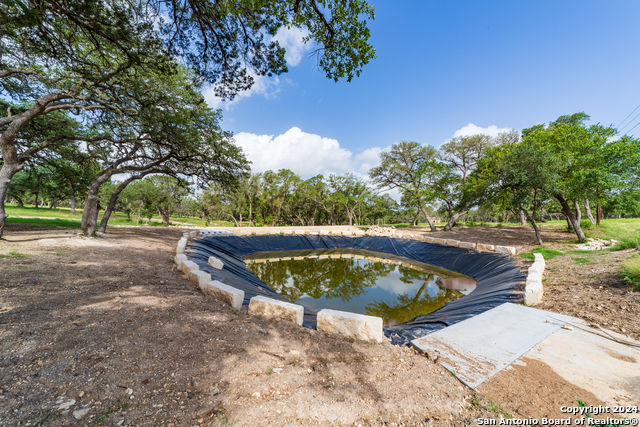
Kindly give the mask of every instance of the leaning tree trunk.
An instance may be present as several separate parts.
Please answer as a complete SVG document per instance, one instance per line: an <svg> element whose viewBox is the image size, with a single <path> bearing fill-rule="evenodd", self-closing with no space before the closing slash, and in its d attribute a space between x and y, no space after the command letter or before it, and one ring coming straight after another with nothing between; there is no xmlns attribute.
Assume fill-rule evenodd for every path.
<svg viewBox="0 0 640 427"><path fill-rule="evenodd" d="M99 202L97 194L100 186L110 178L115 173L111 171L106 171L95 177L90 187L86 198L82 216L81 228L83 231L85 236L89 237L93 235L97 229L97 220L99 212Z"/></svg>
<svg viewBox="0 0 640 427"><path fill-rule="evenodd" d="M430 227L430 231L432 232L436 232L437 230L430 217L426 210L426 209L422 203L420 203L419 207L426 219ZM384 219L383 221L383 226L384 224Z"/></svg>
<svg viewBox="0 0 640 427"><path fill-rule="evenodd" d="M232 215L228 213L226 214L229 215L232 219L235 225L235 227L239 227L238 223L235 217Z"/></svg>
<svg viewBox="0 0 640 427"><path fill-rule="evenodd" d="M542 246L543 242L541 236L541 232L535 221L535 209L532 215L530 215L528 211L521 209L521 213L524 213L534 229L537 241L540 246Z"/></svg>
<svg viewBox="0 0 640 427"><path fill-rule="evenodd" d="M584 243L586 238L584 233L581 228L580 223L572 211L570 206L568 202L562 194L557 194L556 197L563 209L563 212L567 218L568 222L572 225L580 243Z"/></svg>
<svg viewBox="0 0 640 427"><path fill-rule="evenodd" d="M590 207L589 202L587 198L585 198L584 201L584 206L586 215L590 222L595 225L596 223L596 221L592 214Z"/></svg>
<svg viewBox="0 0 640 427"><path fill-rule="evenodd" d="M464 210L459 213L451 215L450 219L447 224L445 228L445 231L451 231L451 230L453 226L456 222L458 218L468 213L469 209L465 209L467 210Z"/></svg>
<svg viewBox="0 0 640 427"><path fill-rule="evenodd" d="M5 203L9 185L12 178L18 171L22 169L22 165L17 163L15 164L10 164L7 160L6 162L8 156L5 156L5 162L0 170L0 238L2 238L4 232L6 219L8 216L5 210Z"/></svg>
<svg viewBox="0 0 640 427"><path fill-rule="evenodd" d="M147 174L142 174L144 175L132 176L130 177L119 185L114 191L111 196L109 203L101 220L98 231L102 233L106 233L107 224L111 214L115 208L120 194L129 184L135 180L141 179ZM127 214L128 218L130 217L128 212Z"/></svg>
<svg viewBox="0 0 640 427"><path fill-rule="evenodd" d="M578 200L575 200L574 203L575 208L576 212L576 218L578 222L580 222L582 217L581 212L579 205L579 204Z"/></svg>

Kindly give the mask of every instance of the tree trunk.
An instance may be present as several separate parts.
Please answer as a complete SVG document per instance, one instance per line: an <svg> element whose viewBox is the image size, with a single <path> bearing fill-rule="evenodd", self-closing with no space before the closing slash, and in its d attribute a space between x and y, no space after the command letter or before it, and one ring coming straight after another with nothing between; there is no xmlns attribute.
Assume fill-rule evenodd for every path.
<svg viewBox="0 0 640 427"><path fill-rule="evenodd" d="M99 201L97 196L100 186L109 179L115 172L109 171L105 171L95 177L88 191L84 206L82 217L81 227L86 237L91 237L95 232L97 228L97 220L99 212Z"/></svg>
<svg viewBox="0 0 640 427"><path fill-rule="evenodd" d="M567 218L567 221L572 225L580 243L584 243L586 238L586 237L580 226L579 222L572 211L567 201L562 194L557 194L555 198L559 201L564 213Z"/></svg>
<svg viewBox="0 0 640 427"><path fill-rule="evenodd" d="M466 209L459 213L451 215L451 217L447 224L445 228L445 231L451 231L451 229L459 217L464 215L468 213L469 209Z"/></svg>
<svg viewBox="0 0 640 427"><path fill-rule="evenodd" d="M38 200L39 192L35 192L34 194L35 198L34 205L35 208L38 208Z"/></svg>
<svg viewBox="0 0 640 427"><path fill-rule="evenodd" d="M537 241L540 246L544 245L543 244L543 243L540 230L535 221L535 208L533 214L530 215L527 210L521 209L521 212L525 214L526 218L531 222L532 226L534 229Z"/></svg>
<svg viewBox="0 0 640 427"><path fill-rule="evenodd" d="M22 164L15 164L11 165L7 160L0 169L0 240L3 236L7 216L5 209L5 203L9 185L12 178L18 171L22 169ZM5 161L7 158L5 156Z"/></svg>
<svg viewBox="0 0 640 427"><path fill-rule="evenodd" d="M574 204L576 212L576 218L578 222L580 222L582 217L581 211L580 209L578 200L576 199L574 202Z"/></svg>
<svg viewBox="0 0 640 427"><path fill-rule="evenodd" d="M519 212L519 216L521 224L522 225L527 225L527 216L529 215L525 214L525 213L523 209L520 209Z"/></svg>
<svg viewBox="0 0 640 427"><path fill-rule="evenodd" d="M596 223L596 221L592 214L590 207L589 202L587 198L584 199L584 204L585 212L587 217L594 226Z"/></svg>
<svg viewBox="0 0 640 427"><path fill-rule="evenodd" d="M163 210L163 208L159 208L159 213L165 225L170 226L171 222L170 221L170 212L169 207L165 207Z"/></svg>
<svg viewBox="0 0 640 427"><path fill-rule="evenodd" d="M73 188L71 189L70 198L70 213L75 214L76 212L76 203L75 196Z"/></svg>
<svg viewBox="0 0 640 427"><path fill-rule="evenodd" d="M102 233L106 233L107 224L111 214L115 208L120 194L126 187L128 185L135 180L142 178L144 176L132 176L123 182L115 189L110 198L109 204L107 206L104 214L101 220L98 231ZM128 219L130 217L129 212L127 212Z"/></svg>
<svg viewBox="0 0 640 427"><path fill-rule="evenodd" d="M436 232L437 230L430 217L426 210L426 209L422 203L421 204L420 202L419 207L426 219L430 227L430 231L432 232ZM384 218L383 220L383 226L384 224Z"/></svg>
<svg viewBox="0 0 640 427"><path fill-rule="evenodd" d="M226 215L229 215L231 217L235 225L235 227L238 227L238 223L236 219L233 215L229 214Z"/></svg>

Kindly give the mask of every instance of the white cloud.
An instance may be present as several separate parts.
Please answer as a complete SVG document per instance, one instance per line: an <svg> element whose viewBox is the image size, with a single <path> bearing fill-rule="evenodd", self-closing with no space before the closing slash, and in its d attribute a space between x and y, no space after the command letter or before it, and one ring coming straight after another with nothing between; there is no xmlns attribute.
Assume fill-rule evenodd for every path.
<svg viewBox="0 0 640 427"><path fill-rule="evenodd" d="M453 137L465 136L469 136L479 134L483 134L488 135L494 137L503 132L510 131L512 128L498 128L497 126L493 125L485 128L477 126L473 123L469 123L469 124L454 132Z"/></svg>
<svg viewBox="0 0 640 427"><path fill-rule="evenodd" d="M293 127L286 132L277 136L271 135L260 135L244 132L239 133L234 136L236 143L242 148L248 159L252 162L251 169L253 173L263 172L269 170L276 171L283 168L290 169L304 179L320 174L325 175L351 173L364 180L369 181L368 173L371 168L380 164L380 152L387 151L391 148L372 147L354 155L351 151L340 146L338 140L304 132L299 127ZM396 188L381 192L389 194L394 200L399 202L401 198L400 191Z"/></svg>
<svg viewBox="0 0 640 427"><path fill-rule="evenodd" d="M242 132L235 135L235 140L243 149L248 159L253 162L251 166L253 172L262 172L268 170L277 170L283 168L288 168L305 179L318 174L342 174L353 170L351 162L352 156L351 151L341 147L337 140L303 132L299 127L293 127L283 134L277 136L269 135L258 135L250 133Z"/></svg>
<svg viewBox="0 0 640 427"><path fill-rule="evenodd" d="M228 100L224 101L215 94L213 86L202 92L206 102L212 108L224 108L228 110L235 106L240 100L255 95L262 95L267 99L273 98L281 89L281 81L277 76L272 78L257 75L250 73L254 79L254 83L250 90L240 92L232 101Z"/></svg>
<svg viewBox="0 0 640 427"><path fill-rule="evenodd" d="M303 55L311 49L311 42L306 43L302 40L309 35L309 31L296 28L287 29L286 27L281 27L276 34L273 39L279 42L280 46L286 49L285 58L287 63L291 66L297 66L302 61Z"/></svg>
<svg viewBox="0 0 640 427"><path fill-rule="evenodd" d="M358 173L362 175L367 175L369 170L374 167L379 165L380 161L380 152L387 151L390 147L383 149L379 147L373 147L365 150L361 153L357 154L354 159L354 166L357 166L354 170Z"/></svg>
<svg viewBox="0 0 640 427"><path fill-rule="evenodd" d="M242 99L250 97L254 95L261 95L268 99L274 98L281 89L283 84L295 85L295 82L288 78L284 78L284 83L277 77L260 76L248 71L255 81L250 90L240 92L232 101L227 100L225 101L215 95L213 86L207 89L203 92L206 101L211 108L223 108L229 110L237 105ZM305 53L311 49L311 42L304 43L303 38L308 35L308 31L295 28L288 29L282 26L273 38L286 50L285 57L286 61L289 66L297 66L301 61Z"/></svg>

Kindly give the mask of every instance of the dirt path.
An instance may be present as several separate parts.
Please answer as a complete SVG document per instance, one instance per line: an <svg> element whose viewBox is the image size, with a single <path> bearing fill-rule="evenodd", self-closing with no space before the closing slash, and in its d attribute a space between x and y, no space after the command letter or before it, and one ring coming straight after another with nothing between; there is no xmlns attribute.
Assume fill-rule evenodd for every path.
<svg viewBox="0 0 640 427"><path fill-rule="evenodd" d="M389 426L460 425L475 424L478 417L501 418L505 412L518 417L532 412L517 406L494 389L475 394L438 365L407 348L351 341L311 330L247 315L245 310L236 311L198 292L174 267L172 259L181 230L146 227L112 229L107 236L96 239L78 239L73 231L10 224L5 241L0 241L0 426L28 425L219 426L385 425ZM545 395L550 407L576 403L559 377ZM521 397L539 387L521 375L508 384Z"/></svg>

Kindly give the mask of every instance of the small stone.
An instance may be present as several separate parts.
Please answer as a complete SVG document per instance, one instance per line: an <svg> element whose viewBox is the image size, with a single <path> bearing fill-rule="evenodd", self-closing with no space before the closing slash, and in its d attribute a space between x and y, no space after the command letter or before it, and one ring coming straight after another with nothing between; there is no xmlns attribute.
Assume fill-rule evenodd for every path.
<svg viewBox="0 0 640 427"><path fill-rule="evenodd" d="M84 396L85 392L83 391L81 391L78 396L80 398Z"/></svg>
<svg viewBox="0 0 640 427"><path fill-rule="evenodd" d="M218 387L214 387L211 391L210 394L212 395L216 395L220 393L220 391Z"/></svg>
<svg viewBox="0 0 640 427"><path fill-rule="evenodd" d="M258 398L262 395L258 392L256 392L252 393L253 398L254 397L258 397Z"/></svg>
<svg viewBox="0 0 640 427"><path fill-rule="evenodd" d="M147 312L150 310L148 308L144 308L143 311L143 312Z"/></svg>
<svg viewBox="0 0 640 427"><path fill-rule="evenodd" d="M170 423L166 426L169 427L173 427L176 425L174 423Z"/></svg>
<svg viewBox="0 0 640 427"><path fill-rule="evenodd" d="M199 424L203 423L204 419L202 418L201 417L198 421Z"/></svg>
<svg viewBox="0 0 640 427"><path fill-rule="evenodd" d="M308 368L307 371L309 373L313 372L312 371L312 370Z"/></svg>
<svg viewBox="0 0 640 427"><path fill-rule="evenodd" d="M77 402L74 400L69 400L71 401L61 403L58 407L57 409L60 411L66 410L67 409L74 405Z"/></svg>
<svg viewBox="0 0 640 427"><path fill-rule="evenodd" d="M124 419L120 420L117 424L119 426L120 426L124 423Z"/></svg>
<svg viewBox="0 0 640 427"><path fill-rule="evenodd" d="M90 410L90 408L86 408L74 411L73 410L73 415L75 419L79 420L85 417Z"/></svg>
<svg viewBox="0 0 640 427"><path fill-rule="evenodd" d="M295 350L290 350L290 353L293 355L299 355L300 353L299 351Z"/></svg>
<svg viewBox="0 0 640 427"><path fill-rule="evenodd" d="M126 393L130 395L134 394L133 393L133 390L131 388L127 388Z"/></svg>
<svg viewBox="0 0 640 427"><path fill-rule="evenodd" d="M284 369L281 368L273 368L273 372L280 372Z"/></svg>
<svg viewBox="0 0 640 427"><path fill-rule="evenodd" d="M565 324L562 328L566 330L572 331L574 329L570 326L566 325Z"/></svg>

